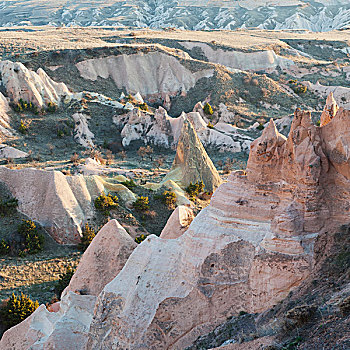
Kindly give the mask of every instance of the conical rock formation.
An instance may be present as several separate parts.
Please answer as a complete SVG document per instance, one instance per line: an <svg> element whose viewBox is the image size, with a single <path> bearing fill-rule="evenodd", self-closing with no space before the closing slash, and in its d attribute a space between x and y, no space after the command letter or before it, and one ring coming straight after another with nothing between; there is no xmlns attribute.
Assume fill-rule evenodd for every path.
<svg viewBox="0 0 350 350"><path fill-rule="evenodd" d="M97 295L101 292L105 285L111 281L118 274L125 264L128 258L137 245L135 242L120 224L115 220L110 220L98 233L82 256L76 271L71 280L68 287L65 290L63 294L65 294L69 291L92 295Z"/></svg>
<svg viewBox="0 0 350 350"><path fill-rule="evenodd" d="M166 178L170 179L170 178L179 183L182 187L186 187L191 183L195 183L199 181L203 182L207 191L214 191L222 182L221 178L198 137L192 123L185 119L178 144L175 158L171 169Z"/></svg>

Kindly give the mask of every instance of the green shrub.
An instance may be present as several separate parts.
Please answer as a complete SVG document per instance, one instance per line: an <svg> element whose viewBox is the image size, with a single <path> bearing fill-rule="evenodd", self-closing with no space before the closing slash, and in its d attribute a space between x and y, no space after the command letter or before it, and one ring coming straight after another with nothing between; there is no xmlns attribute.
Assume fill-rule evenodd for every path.
<svg viewBox="0 0 350 350"><path fill-rule="evenodd" d="M51 102L50 101L47 105L46 111L49 113L53 113L56 112L57 108L57 105L55 103Z"/></svg>
<svg viewBox="0 0 350 350"><path fill-rule="evenodd" d="M28 131L31 123L30 121L21 119L19 129L18 129L21 134L27 134Z"/></svg>
<svg viewBox="0 0 350 350"><path fill-rule="evenodd" d="M150 206L149 205L149 198L144 196L140 196L134 203L133 201L133 208L138 211L145 211L149 210Z"/></svg>
<svg viewBox="0 0 350 350"><path fill-rule="evenodd" d="M18 232L22 239L22 244L23 250L19 251L19 255L22 256L26 254L35 254L43 250L43 246L44 240L44 236L38 233L37 228L34 222L30 220L23 220L21 225L18 228Z"/></svg>
<svg viewBox="0 0 350 350"><path fill-rule="evenodd" d="M135 238L135 242L139 244L147 238L147 236L143 234L140 235Z"/></svg>
<svg viewBox="0 0 350 350"><path fill-rule="evenodd" d="M33 313L39 306L38 301L33 301L27 296L22 293L21 292L21 296L17 296L13 293L7 302L1 309L1 314L3 322L7 328L13 327L21 322Z"/></svg>
<svg viewBox="0 0 350 350"><path fill-rule="evenodd" d="M188 194L191 198L197 197L199 193L203 192L205 186L203 182L201 181L194 184L191 182L189 186L185 189Z"/></svg>
<svg viewBox="0 0 350 350"><path fill-rule="evenodd" d="M164 191L162 195L158 197L158 198L162 200L165 205L170 209L173 209L175 206L176 205L176 201L177 197L175 193L171 191Z"/></svg>
<svg viewBox="0 0 350 350"><path fill-rule="evenodd" d="M206 103L203 108L204 113L208 115L212 115L213 114L213 110L210 104L208 103Z"/></svg>
<svg viewBox="0 0 350 350"><path fill-rule="evenodd" d="M258 130L263 130L264 129L264 125L260 123L257 127Z"/></svg>
<svg viewBox="0 0 350 350"><path fill-rule="evenodd" d="M96 235L94 230L86 223L83 228L82 231L82 235L80 245L79 243L79 248L83 251L85 251L92 241L95 236Z"/></svg>
<svg viewBox="0 0 350 350"><path fill-rule="evenodd" d="M95 208L100 211L105 215L109 215L110 210L116 209L118 206L118 197L111 194L105 195L106 194L101 194L100 196L96 198L94 204L95 204Z"/></svg>
<svg viewBox="0 0 350 350"><path fill-rule="evenodd" d="M1 200L0 201L0 214L1 216L5 216L13 213L17 211L16 210L18 206L18 200L15 198L11 198L5 201Z"/></svg>
<svg viewBox="0 0 350 350"><path fill-rule="evenodd" d="M74 274L74 271L69 265L66 269L65 273L64 273L59 276L59 279L56 283L55 288L55 293L56 293L58 297L60 297L63 291L69 284L71 279Z"/></svg>
<svg viewBox="0 0 350 350"><path fill-rule="evenodd" d="M8 255L10 250L10 247L8 242L3 239L1 239L0 242L0 256Z"/></svg>
<svg viewBox="0 0 350 350"><path fill-rule="evenodd" d="M31 102L25 101L23 99L19 99L19 100L17 103L13 105L14 110L17 112L21 113L25 111L29 111L35 114L39 114L38 107Z"/></svg>
<svg viewBox="0 0 350 350"><path fill-rule="evenodd" d="M213 129L214 127L212 123L210 121L207 126L208 128Z"/></svg>
<svg viewBox="0 0 350 350"><path fill-rule="evenodd" d="M127 180L123 182L121 182L121 184L128 188L130 190L131 190L137 186L135 182L131 179L132 180Z"/></svg>

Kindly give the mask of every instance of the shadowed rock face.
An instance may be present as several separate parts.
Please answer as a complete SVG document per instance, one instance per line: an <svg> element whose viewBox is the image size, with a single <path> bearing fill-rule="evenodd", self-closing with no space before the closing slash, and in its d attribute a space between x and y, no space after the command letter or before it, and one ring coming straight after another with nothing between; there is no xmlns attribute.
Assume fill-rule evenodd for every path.
<svg viewBox="0 0 350 350"><path fill-rule="evenodd" d="M206 191L214 191L222 182L222 181L214 165L206 152L193 127L191 122L185 119L182 129L180 138L178 143L176 155L171 169L167 177L168 178L174 177L175 181L180 183L182 187L186 187L191 183L195 183L198 181L203 181Z"/></svg>
<svg viewBox="0 0 350 350"><path fill-rule="evenodd" d="M213 195L210 205L201 211L192 222L187 231L176 239L164 239L151 235L133 251L124 267L116 277L105 286L97 298L94 309L90 311L92 320L79 349L182 349L192 344L198 336L211 331L219 324L240 311L259 312L267 309L284 298L308 276L314 265L313 243L320 233L331 232L341 224L349 222L350 171L347 147L350 143L349 130L350 112L340 109L331 122L322 127L316 127L311 122L310 113L296 110L290 133L287 139L278 134L272 121L261 137L253 142L247 168L247 175L237 172L232 174L226 183L222 184ZM72 321L69 325L69 331L75 327ZM64 313L73 309L74 303Z"/></svg>

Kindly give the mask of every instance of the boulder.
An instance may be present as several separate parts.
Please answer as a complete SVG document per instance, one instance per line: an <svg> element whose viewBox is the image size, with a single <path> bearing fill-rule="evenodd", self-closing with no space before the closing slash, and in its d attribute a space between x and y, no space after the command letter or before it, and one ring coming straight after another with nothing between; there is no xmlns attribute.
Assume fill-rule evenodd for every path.
<svg viewBox="0 0 350 350"><path fill-rule="evenodd" d="M123 267L128 258L137 245L121 225L115 220L110 220L98 233L82 256L76 271L71 280L68 286L63 293L64 294L69 291L96 296L101 292L105 285L111 281L119 272Z"/></svg>
<svg viewBox="0 0 350 350"><path fill-rule="evenodd" d="M0 144L0 158L9 158L11 159L24 158L28 157L28 153L21 151L15 148L4 144Z"/></svg>
<svg viewBox="0 0 350 350"><path fill-rule="evenodd" d="M0 61L0 86L3 85L6 90L7 94L12 102L17 102L21 99L24 101L31 102L39 108L46 107L49 102L59 105L61 104L61 99L72 95L64 83L58 83L54 81L46 74L44 70L40 68L35 72L28 69L20 62L4 61Z"/></svg>
<svg viewBox="0 0 350 350"><path fill-rule="evenodd" d="M173 212L169 218L167 222L160 235L160 238L169 239L175 239L182 235L187 229L190 224L194 218L194 214L192 209L183 205L179 205Z"/></svg>

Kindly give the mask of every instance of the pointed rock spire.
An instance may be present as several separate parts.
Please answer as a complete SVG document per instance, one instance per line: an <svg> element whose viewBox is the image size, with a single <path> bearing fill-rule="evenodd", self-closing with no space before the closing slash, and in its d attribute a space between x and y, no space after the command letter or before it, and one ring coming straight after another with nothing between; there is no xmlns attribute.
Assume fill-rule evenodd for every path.
<svg viewBox="0 0 350 350"><path fill-rule="evenodd" d="M214 165L205 150L193 126L189 120L185 120L182 129L180 138L178 143L176 155L171 170L167 176L168 179L172 179L183 187L187 187L191 182L195 183L202 180L205 186L205 190L210 191L214 191L222 182L222 181Z"/></svg>
<svg viewBox="0 0 350 350"><path fill-rule="evenodd" d="M328 124L334 117L338 111L339 109L339 107L334 97L332 91L328 96L326 102L326 104L320 118L320 125L321 127Z"/></svg>

